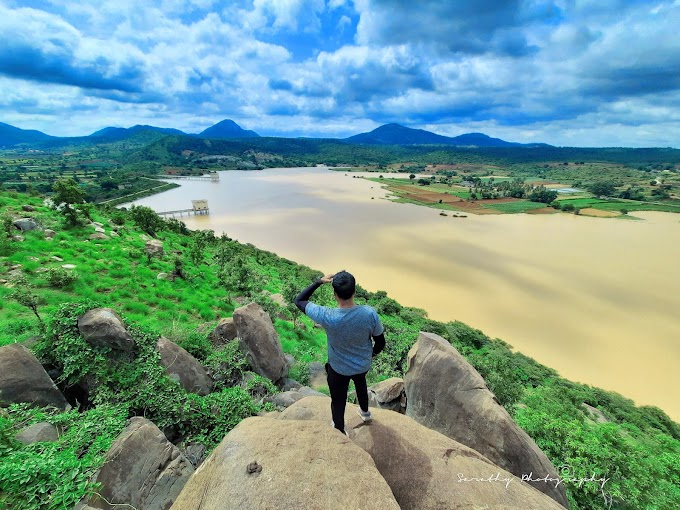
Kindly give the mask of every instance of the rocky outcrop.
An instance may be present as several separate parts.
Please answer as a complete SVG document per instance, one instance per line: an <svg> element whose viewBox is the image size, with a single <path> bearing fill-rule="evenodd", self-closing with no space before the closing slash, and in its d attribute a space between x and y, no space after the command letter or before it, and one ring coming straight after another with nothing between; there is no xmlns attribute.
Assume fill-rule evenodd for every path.
<svg viewBox="0 0 680 510"><path fill-rule="evenodd" d="M6 407L13 403L30 403L37 407L52 406L63 411L70 407L65 398L57 388L36 357L25 347L19 344L10 344L0 348L0 406Z"/></svg>
<svg viewBox="0 0 680 510"><path fill-rule="evenodd" d="M105 234L100 232L96 232L92 234L89 237L90 240L108 240L109 238L110 237Z"/></svg>
<svg viewBox="0 0 680 510"><path fill-rule="evenodd" d="M145 251L148 256L162 258L164 254L163 243L159 240L153 239L146 242L145 247Z"/></svg>
<svg viewBox="0 0 680 510"><path fill-rule="evenodd" d="M604 413L595 407L591 406L586 403L582 403L582 407L588 419L596 423L606 423L611 422Z"/></svg>
<svg viewBox="0 0 680 510"><path fill-rule="evenodd" d="M404 383L403 379L399 378L393 377L376 384L368 388L369 406L404 413L406 406L406 401Z"/></svg>
<svg viewBox="0 0 680 510"><path fill-rule="evenodd" d="M280 410L287 408L299 400L309 396L325 396L325 395L307 386L302 386L299 388L291 389L274 395L270 397L264 398L265 402L271 402Z"/></svg>
<svg viewBox="0 0 680 510"><path fill-rule="evenodd" d="M188 392L195 393L199 395L204 396L211 392L212 385L212 381L205 368L190 354L186 350L174 343L161 336L157 342L157 349L161 357L160 363L165 369L166 374L172 379L176 381Z"/></svg>
<svg viewBox="0 0 680 510"><path fill-rule="evenodd" d="M113 310L109 308L96 308L88 311L78 319L78 327L80 332L88 343L96 347L104 347L122 351L129 351L135 348L135 342L127 331L120 316Z"/></svg>
<svg viewBox="0 0 680 510"><path fill-rule="evenodd" d="M408 404L406 414L425 426L474 449L502 468L519 477L531 474L534 479L547 476L555 478L559 475L553 465L530 437L517 425L488 388L479 373L443 338L434 334L421 332L417 341L408 354L408 368L404 378ZM568 503L563 484L556 488L554 483L536 482L535 487L566 507Z"/></svg>
<svg viewBox="0 0 680 510"><path fill-rule="evenodd" d="M309 363L309 383L312 388L318 388L327 385L327 374L325 368L323 364L318 362Z"/></svg>
<svg viewBox="0 0 680 510"><path fill-rule="evenodd" d="M13 223L14 227L22 231L27 231L36 229L38 226L34 219L30 218L23 218L14 221Z"/></svg>
<svg viewBox="0 0 680 510"><path fill-rule="evenodd" d="M326 423L297 421L252 417L243 421L226 436L222 442L195 472L173 505L171 510L217 510L246 509L250 510L291 509L345 510L350 509L377 510L395 510L399 508L388 485L378 472L373 461L368 454Z"/></svg>
<svg viewBox="0 0 680 510"><path fill-rule="evenodd" d="M218 347L226 344L237 337L237 329L233 318L223 318L218 323L214 330L210 333L209 338L210 341L213 346Z"/></svg>
<svg viewBox="0 0 680 510"><path fill-rule="evenodd" d="M233 314L233 318L236 325L240 349L245 353L246 359L256 373L275 382L281 381L287 376L288 368L276 331L268 314L257 303L250 303L245 306L236 309Z"/></svg>
<svg viewBox="0 0 680 510"><path fill-rule="evenodd" d="M386 480L402 510L478 509L493 510L558 510L562 507L548 497L511 474L495 465L479 453L439 433L422 426L409 417L389 411L377 409L373 411L373 421L366 425L351 409L346 412L346 428L352 441L370 455L382 477ZM297 402L279 415L278 420L313 420L325 425L330 418L330 398L309 397Z"/></svg>
<svg viewBox="0 0 680 510"><path fill-rule="evenodd" d="M105 463L95 475L94 482L103 484L98 496L94 495L82 502L94 508L109 510L134 507L138 510L167 510L180 492L194 471L192 465L152 422L144 418L134 417L129 421L127 426L114 442L106 455Z"/></svg>
<svg viewBox="0 0 680 510"><path fill-rule="evenodd" d="M24 444L30 444L38 442L49 442L58 440L59 437L58 432L55 426L46 422L40 422L24 428L16 434L15 439Z"/></svg>

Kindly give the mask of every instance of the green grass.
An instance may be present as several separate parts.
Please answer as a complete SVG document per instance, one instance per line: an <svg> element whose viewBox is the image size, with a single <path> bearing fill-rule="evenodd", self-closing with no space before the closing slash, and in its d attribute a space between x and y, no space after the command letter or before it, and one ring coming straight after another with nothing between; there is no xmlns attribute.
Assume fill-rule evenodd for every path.
<svg viewBox="0 0 680 510"><path fill-rule="evenodd" d="M630 211L650 211L671 212L680 213L680 205L670 204L640 202L619 200L614 199L610 200L604 200L596 198L565 198L558 200L562 203L568 203L573 204L575 208L579 209L584 208L593 208L608 211L619 211L623 209Z"/></svg>
<svg viewBox="0 0 680 510"><path fill-rule="evenodd" d="M487 203L483 204L483 207L495 210L503 213L507 213L511 214L516 213L523 213L532 210L548 207L548 204L533 202L526 200L522 200L517 202L497 203Z"/></svg>

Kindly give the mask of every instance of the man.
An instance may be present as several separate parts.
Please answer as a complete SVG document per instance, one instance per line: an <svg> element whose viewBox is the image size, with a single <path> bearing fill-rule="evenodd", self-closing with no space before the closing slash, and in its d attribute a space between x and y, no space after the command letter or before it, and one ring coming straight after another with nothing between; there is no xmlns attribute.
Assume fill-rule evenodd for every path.
<svg viewBox="0 0 680 510"><path fill-rule="evenodd" d="M371 414L368 408L368 396L366 380L366 374L370 368L372 357L382 351L385 345L384 329L376 312L372 307L364 305L360 306L354 303L355 287L355 278L344 270L334 275L327 275L314 282L296 297L295 304L299 309L326 330L328 346L328 363L326 363L327 378L331 397L331 411L334 427L344 434L344 417L349 381L353 379L360 407L357 411L365 423L371 420ZM338 308L329 308L308 302L315 290L323 284L331 282L334 290L334 296L338 304Z"/></svg>

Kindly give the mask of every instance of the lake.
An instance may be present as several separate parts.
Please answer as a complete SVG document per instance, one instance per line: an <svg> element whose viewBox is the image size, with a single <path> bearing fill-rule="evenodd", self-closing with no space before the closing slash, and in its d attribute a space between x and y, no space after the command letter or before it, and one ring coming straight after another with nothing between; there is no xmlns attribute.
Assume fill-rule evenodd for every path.
<svg viewBox="0 0 680 510"><path fill-rule="evenodd" d="M315 168L220 172L220 182L177 181L182 187L134 202L160 211L190 208L192 199L209 199L210 215L179 217L191 229L211 229L327 273L345 269L355 275L359 284L370 291L383 290L403 305L425 309L431 318L443 321L458 320L511 344L517 350L558 371L566 378L619 392L639 404L656 405L680 422L680 270L680 215L653 212L633 213L642 220L590 218L571 214L537 215L488 215L457 218L439 216L439 210L390 202L378 183L352 177L351 173Z"/></svg>

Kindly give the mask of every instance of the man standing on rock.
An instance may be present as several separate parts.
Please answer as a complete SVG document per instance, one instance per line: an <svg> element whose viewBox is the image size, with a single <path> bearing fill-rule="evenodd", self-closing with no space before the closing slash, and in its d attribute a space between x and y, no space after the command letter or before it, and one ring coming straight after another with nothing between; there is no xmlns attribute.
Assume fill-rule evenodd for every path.
<svg viewBox="0 0 680 510"><path fill-rule="evenodd" d="M317 280L299 294L295 299L296 306L316 323L320 324L326 331L328 344L328 363L326 363L327 379L331 396L331 411L334 427L344 433L344 415L350 379L354 381L358 401L360 406L357 410L364 422L371 421L371 414L368 408L368 397L366 374L370 368L372 357L382 351L385 345L384 328L375 310L367 305L356 305L354 301L356 283L354 276L344 270L338 273L327 275ZM334 296L338 304L335 309L318 305L309 301L315 290L323 284L332 282Z"/></svg>

